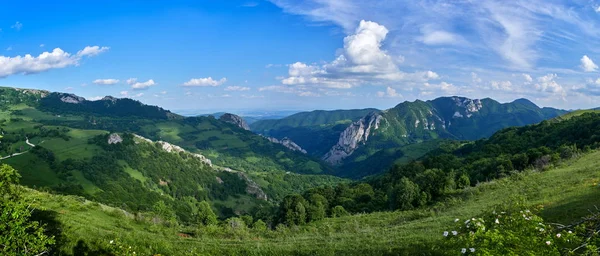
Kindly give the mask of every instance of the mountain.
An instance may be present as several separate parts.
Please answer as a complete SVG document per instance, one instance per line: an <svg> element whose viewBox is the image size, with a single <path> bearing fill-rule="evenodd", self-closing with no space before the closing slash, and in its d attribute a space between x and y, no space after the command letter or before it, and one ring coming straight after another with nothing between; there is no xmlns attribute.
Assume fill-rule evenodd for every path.
<svg viewBox="0 0 600 256"><path fill-rule="evenodd" d="M470 99L462 97L443 97L426 101L403 102L393 108L382 111L372 109L341 111L317 111L297 114L280 120L258 122L250 126L253 131L276 137L290 137L310 154L321 157L325 161L337 167L341 176L358 178L382 172L399 159L406 161L417 158L434 148L444 140L473 140L487 137L499 130L507 127L534 124L567 113L567 111L550 108L541 108L526 99L519 99L509 103L500 103L491 99ZM412 144L430 142L420 146L412 146Z"/></svg>
<svg viewBox="0 0 600 256"><path fill-rule="evenodd" d="M503 129L487 139L466 143L456 142L450 147L441 147L415 163L397 166L385 175L363 182L311 189L300 195L291 195L280 208L292 207L297 210L287 212L292 219L309 221L296 225L282 223L268 228L269 218L261 215L224 219L213 225L160 223L159 211L131 212L73 196L60 195L28 189L22 191L35 220L47 225L46 234L56 236L57 243L48 250L54 255L133 255L204 255L460 255L469 248L492 255L503 255L509 252L515 255L561 255L561 251L577 249L583 255L596 253L600 242L597 235L599 216L593 205L600 205L600 168L597 164L600 152L594 149L600 145L600 114L586 114L563 121L542 123L524 127ZM337 210L324 212L319 219L313 219L324 205ZM494 180L477 182L479 174ZM199 209L190 207L188 211L200 213Z"/></svg>
<svg viewBox="0 0 600 256"><path fill-rule="evenodd" d="M327 111L319 110L297 113L281 119L273 120L261 120L250 124L251 130L257 133L280 140L287 138L293 141L306 151L310 155L321 158L338 139L339 135L350 123L358 120L371 112L379 111L375 109L356 109L354 110L339 110Z"/></svg>
<svg viewBox="0 0 600 256"><path fill-rule="evenodd" d="M225 122L235 125L245 130L250 130L250 128L246 122L242 117L229 113L225 113L219 117L219 120Z"/></svg>
<svg viewBox="0 0 600 256"><path fill-rule="evenodd" d="M0 88L0 162L7 163L21 170L21 184L57 193L77 195L134 212L151 210L157 202L164 201L179 219L185 222L192 218L187 208L202 201L208 201L221 217L248 214L257 207L270 207L289 193L299 192L311 187L345 181L334 176L313 174L333 173L333 169L316 159L243 129L234 124L218 120L212 117L184 117L155 106L149 106L134 100L108 97L95 101L89 101L76 95L35 90L8 88Z"/></svg>

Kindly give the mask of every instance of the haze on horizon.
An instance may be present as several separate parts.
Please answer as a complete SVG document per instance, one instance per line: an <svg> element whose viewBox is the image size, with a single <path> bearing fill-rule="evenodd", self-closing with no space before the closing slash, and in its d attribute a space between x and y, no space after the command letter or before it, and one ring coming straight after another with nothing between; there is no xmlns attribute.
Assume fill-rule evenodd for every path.
<svg viewBox="0 0 600 256"><path fill-rule="evenodd" d="M599 107L600 77L598 71L600 32L600 1L490 1L460 2L443 0L431 1L286 0L182 1L157 2L112 0L100 5L70 1L46 3L9 2L0 10L3 20L0 24L0 86L40 89L73 93L93 100L108 95L131 98L173 110L197 110L204 113L213 110L292 110L374 108L386 109L406 100L427 99L454 95L472 98L491 98L503 102L526 98L539 105L568 109Z"/></svg>

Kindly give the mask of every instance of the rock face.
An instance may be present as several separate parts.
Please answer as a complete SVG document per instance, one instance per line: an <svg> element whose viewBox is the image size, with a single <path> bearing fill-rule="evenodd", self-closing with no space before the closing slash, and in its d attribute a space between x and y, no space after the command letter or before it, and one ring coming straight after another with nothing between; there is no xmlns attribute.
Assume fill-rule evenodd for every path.
<svg viewBox="0 0 600 256"><path fill-rule="evenodd" d="M229 123L233 124L241 128L246 130L250 130L250 128L248 124L239 116L234 114L229 113L225 113L218 119L220 120Z"/></svg>
<svg viewBox="0 0 600 256"><path fill-rule="evenodd" d="M79 104L84 101L85 101L85 98L78 96L77 96L73 94L67 94L63 96L60 99L62 102L74 104Z"/></svg>
<svg viewBox="0 0 600 256"><path fill-rule="evenodd" d="M452 98L458 107L464 109L464 115L462 114L458 111L456 111L453 117L462 117L466 116L467 118L471 117L473 113L478 112L483 106L481 100L477 99L471 99L460 97L452 97Z"/></svg>
<svg viewBox="0 0 600 256"><path fill-rule="evenodd" d="M117 144L122 142L124 140L118 135L120 134L114 133L112 134L110 134L108 140L108 144Z"/></svg>
<svg viewBox="0 0 600 256"><path fill-rule="evenodd" d="M164 151L171 153L176 153L183 152L188 154L194 157L199 159L206 164L211 167L213 166L211 160L200 154L194 153L189 152L182 148L176 145L174 145L164 141L159 141L155 142L158 143ZM154 143L153 141L144 137L134 134L135 137L146 142L150 143Z"/></svg>
<svg viewBox="0 0 600 256"><path fill-rule="evenodd" d="M383 118L379 113L372 113L353 123L341 133L337 144L332 147L331 150L321 159L333 165L340 165L343 159L351 155L360 145L365 143L373 132L378 129Z"/></svg>
<svg viewBox="0 0 600 256"><path fill-rule="evenodd" d="M271 142L280 144L291 150L296 151L303 152L301 153L307 154L307 151L303 149L289 138L285 137L283 139L279 140L275 138L271 137L265 137Z"/></svg>

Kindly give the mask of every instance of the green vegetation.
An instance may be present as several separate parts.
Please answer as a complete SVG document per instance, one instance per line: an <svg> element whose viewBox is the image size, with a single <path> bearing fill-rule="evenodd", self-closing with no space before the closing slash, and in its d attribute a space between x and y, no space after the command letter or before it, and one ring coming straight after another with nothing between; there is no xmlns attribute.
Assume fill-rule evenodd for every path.
<svg viewBox="0 0 600 256"><path fill-rule="evenodd" d="M12 167L4 164L0 166L0 252L4 255L40 255L48 252L48 247L55 243L54 238L45 234L43 225L36 221L31 220L31 212L27 203L22 198L22 188L17 186L19 175Z"/></svg>
<svg viewBox="0 0 600 256"><path fill-rule="evenodd" d="M261 120L250 124L251 130L263 135L280 139L287 137L306 150L309 154L317 157L321 157L327 153L331 147L337 143L340 134L350 123L358 120L371 112L377 112L380 110L372 109L358 109L354 110L343 110L325 111L319 110L308 112L302 112L281 119L273 120Z"/></svg>

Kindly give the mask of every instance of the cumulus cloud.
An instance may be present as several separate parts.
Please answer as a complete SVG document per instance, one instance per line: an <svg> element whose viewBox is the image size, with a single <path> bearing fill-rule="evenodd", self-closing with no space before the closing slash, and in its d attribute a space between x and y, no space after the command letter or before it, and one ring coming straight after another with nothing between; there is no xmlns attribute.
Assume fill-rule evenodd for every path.
<svg viewBox="0 0 600 256"><path fill-rule="evenodd" d="M597 70L598 68L598 66L586 55L584 55L580 60L581 64L581 68L586 72L593 72Z"/></svg>
<svg viewBox="0 0 600 256"><path fill-rule="evenodd" d="M555 80L558 78L557 74L547 74L547 75L540 77L538 77L537 82L535 85L535 88L540 91L544 92L555 93L564 93L564 88Z"/></svg>
<svg viewBox="0 0 600 256"><path fill-rule="evenodd" d="M117 79L97 79L92 82L93 83L97 85L113 85L119 82L119 80Z"/></svg>
<svg viewBox="0 0 600 256"><path fill-rule="evenodd" d="M394 58L381 48L383 42L389 32L387 28L375 22L362 20L354 33L344 38L344 47L336 59L331 62L321 65L309 64L298 62L289 65L288 73L288 77L282 79L282 83L286 85L318 85L331 88L351 88L362 84L371 83L386 83L407 80L425 81L439 78L438 74L432 71L428 71L411 73L405 73L399 70L397 66Z"/></svg>
<svg viewBox="0 0 600 256"><path fill-rule="evenodd" d="M496 90L511 91L513 90L511 81L491 81L491 87Z"/></svg>
<svg viewBox="0 0 600 256"><path fill-rule="evenodd" d="M120 94L121 96L126 97L127 97L129 93L127 92L129 91L121 91Z"/></svg>
<svg viewBox="0 0 600 256"><path fill-rule="evenodd" d="M226 91L249 91L250 89L250 87L234 86L229 86L224 89Z"/></svg>
<svg viewBox="0 0 600 256"><path fill-rule="evenodd" d="M108 51L111 48L107 47L91 46L87 46L82 50L78 51L77 55L81 57L84 56L95 56L101 53Z"/></svg>
<svg viewBox="0 0 600 256"><path fill-rule="evenodd" d="M94 56L104 51L108 50L108 47L88 46L74 55L64 51L60 48L56 48L51 52L44 52L36 57L29 54L22 56L8 57L4 56L0 56L0 79L15 74L33 74L43 72L52 69L58 69L70 66L77 66L82 57L87 56ZM96 49L96 51L90 50L91 49Z"/></svg>
<svg viewBox="0 0 600 256"><path fill-rule="evenodd" d="M383 91L378 91L377 94L378 97L383 97L396 98L400 98L404 97L393 88L388 86L385 92Z"/></svg>
<svg viewBox="0 0 600 256"><path fill-rule="evenodd" d="M533 78L528 74L523 73L522 75L525 80L525 84L529 84L533 82Z"/></svg>
<svg viewBox="0 0 600 256"><path fill-rule="evenodd" d="M126 81L128 85L131 85L132 90L144 90L156 85L158 84L152 79L147 80L149 81L143 82L139 82L138 83L137 78L131 78Z"/></svg>
<svg viewBox="0 0 600 256"><path fill-rule="evenodd" d="M183 86L190 87L214 87L219 86L225 83L227 80L226 78L222 78L218 80L214 80L211 76L206 78L195 78L191 79L183 84Z"/></svg>

